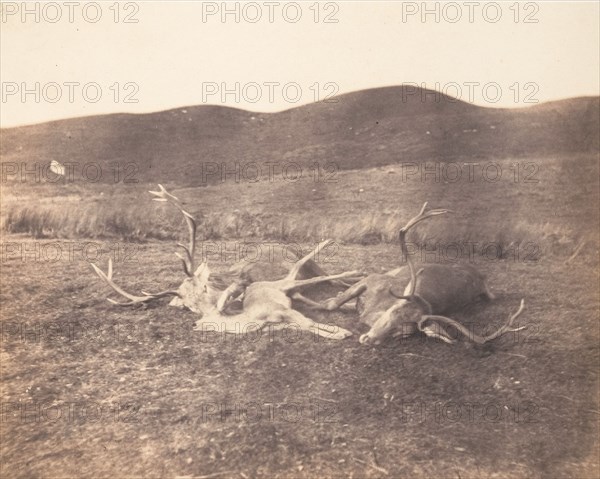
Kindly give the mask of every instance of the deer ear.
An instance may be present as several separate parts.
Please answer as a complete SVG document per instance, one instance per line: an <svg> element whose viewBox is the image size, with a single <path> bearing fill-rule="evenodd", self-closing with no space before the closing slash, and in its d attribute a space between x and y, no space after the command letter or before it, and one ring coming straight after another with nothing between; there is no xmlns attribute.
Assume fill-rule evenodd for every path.
<svg viewBox="0 0 600 479"><path fill-rule="evenodd" d="M393 286L389 288L389 293L393 296L398 299L404 299L408 301L411 301L413 297L413 295L409 295L399 294L398 293L394 291Z"/></svg>
<svg viewBox="0 0 600 479"><path fill-rule="evenodd" d="M228 272L235 275L240 275L244 269L247 265L242 262L238 262L233 265L229 268Z"/></svg>
<svg viewBox="0 0 600 479"><path fill-rule="evenodd" d="M415 293L411 295L399 295L394 292L392 287L389 288L389 293L393 296L398 299L404 299L409 302L412 302L419 305L423 310L427 314L432 314L432 308L429 302L419 295Z"/></svg>
<svg viewBox="0 0 600 479"><path fill-rule="evenodd" d="M204 282L208 282L209 277L211 273L207 263L205 262L204 262L199 265L194 274L194 276Z"/></svg>

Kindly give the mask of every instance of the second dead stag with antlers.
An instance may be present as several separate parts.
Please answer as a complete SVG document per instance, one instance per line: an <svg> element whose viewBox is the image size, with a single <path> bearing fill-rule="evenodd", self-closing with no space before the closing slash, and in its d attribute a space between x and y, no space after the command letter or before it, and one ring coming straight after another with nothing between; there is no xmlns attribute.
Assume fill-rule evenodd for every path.
<svg viewBox="0 0 600 479"><path fill-rule="evenodd" d="M479 344L485 343L501 336L506 333L522 330L526 326L515 328L511 327L524 308L523 299L517 312L510 316L506 324L490 335L482 336L474 334L458 322L441 314L456 311L479 299L490 300L494 298L488 289L483 275L472 266L467 264L437 265L425 265L417 271L406 244L406 235L410 229L423 220L434 216L448 214L450 210L438 209L426 211L427 203L425 203L418 215L411 219L399 232L399 237L402 253L409 267L399 268L384 274L371 274L351 287L343 293L325 302L323 306L327 311L335 310L353 298L357 298L357 307L361 320L371 326L370 331L359 338L362 344L378 345L389 337L406 337L421 332L449 343L455 342L444 326L449 326L454 328L468 339ZM399 288L404 288L404 292L400 295L395 292Z"/></svg>

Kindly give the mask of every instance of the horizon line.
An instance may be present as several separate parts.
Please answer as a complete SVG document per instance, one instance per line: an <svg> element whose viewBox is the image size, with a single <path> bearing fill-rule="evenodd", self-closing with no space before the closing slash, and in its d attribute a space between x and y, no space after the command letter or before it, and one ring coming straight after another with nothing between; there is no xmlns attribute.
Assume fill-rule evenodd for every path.
<svg viewBox="0 0 600 479"><path fill-rule="evenodd" d="M6 126L0 125L0 130L5 130L17 128L28 127L63 121L115 115L126 115L137 116L157 114L177 110L189 108L210 107L219 107L234 110L251 114L268 115L275 115L316 104L321 103L337 103L330 100L362 92L407 87L415 88L415 91L427 91L455 101L451 103L463 104L483 109L498 110L520 110L552 103L581 99L600 99L600 93L597 95L589 95L571 96L519 105L514 107L502 106L492 106L488 104L482 104L461 99L434 89L413 85L415 84L397 84L349 91L333 96L329 101L321 100L309 102L275 111L262 111L236 107L227 104L217 103L185 104L171 107L164 109L141 112L133 112L119 111L86 115L63 117L39 122L29 123L23 123ZM427 104L427 100L422 102Z"/></svg>

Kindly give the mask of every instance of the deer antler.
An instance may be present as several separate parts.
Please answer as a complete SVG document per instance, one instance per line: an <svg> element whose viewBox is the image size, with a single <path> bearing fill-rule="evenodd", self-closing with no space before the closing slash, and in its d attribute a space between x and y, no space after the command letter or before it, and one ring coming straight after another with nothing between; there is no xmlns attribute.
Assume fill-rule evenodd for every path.
<svg viewBox="0 0 600 479"><path fill-rule="evenodd" d="M417 324L419 330L431 336L432 336L447 340L422 325L429 320L437 321L452 326L469 339L478 344L483 344L503 335L508 332L516 332L526 328L528 326L523 326L516 328L512 328L512 325L515 320L522 312L524 308L524 299L522 299L519 308L516 313L510 316L506 324L490 335L484 336L480 336L473 333L456 321L448 317L436 315L424 315Z"/></svg>
<svg viewBox="0 0 600 479"><path fill-rule="evenodd" d="M185 274L189 277L193 277L195 269L194 264L195 242L196 232L197 226L194 217L183 208L178 198L171 194L160 184L158 184L160 191L150 191L148 192L157 197L152 200L159 202L169 202L182 212L186 221L188 227L190 238L188 247L178 242L177 245L183 249L185 253L185 257L176 252L178 258L182 261Z"/></svg>
<svg viewBox="0 0 600 479"><path fill-rule="evenodd" d="M171 194L160 184L158 183L159 191L148 191L155 196L152 200L162 202L169 202L182 212L186 221L190 235L189 246L178 243L179 247L184 248L185 256L175 253L182 261L185 274L189 277L193 277L195 269L194 264L194 259L196 228L196 224L195 220L191 214L184 210L178 198ZM111 303L123 306L128 306L136 304L145 303L161 298L169 296L176 296L181 297L178 291L168 290L157 293L152 293L142 292L143 296L139 296L133 295L125 291L113 282L112 277L113 273L112 260L109 258L108 268L108 272L104 273L99 267L92 263L91 265L98 276L116 292L128 300L124 302L120 302L107 298Z"/></svg>
<svg viewBox="0 0 600 479"><path fill-rule="evenodd" d="M145 303L167 296L180 296L178 292L173 290L170 290L157 293L149 293L142 291L143 296L136 296L126 292L112 281L113 268L112 267L112 259L109 259L108 268L108 272L104 273L101 269L94 264L91 265L98 276L115 291L122 296L128 299L130 301L122 302L116 301L109 298L106 299L112 303L121 306L128 306L136 304Z"/></svg>
<svg viewBox="0 0 600 479"><path fill-rule="evenodd" d="M405 257L409 267L411 279L411 286L410 291L406 298L408 299L413 296L416 285L417 275L413 261L408 252L408 249L406 243L406 235L408 231L418 223L430 217L447 213L451 213L453 211L446 209L435 209L425 212L428 203L425 202L418 215L412 218L399 232L399 239L403 256Z"/></svg>

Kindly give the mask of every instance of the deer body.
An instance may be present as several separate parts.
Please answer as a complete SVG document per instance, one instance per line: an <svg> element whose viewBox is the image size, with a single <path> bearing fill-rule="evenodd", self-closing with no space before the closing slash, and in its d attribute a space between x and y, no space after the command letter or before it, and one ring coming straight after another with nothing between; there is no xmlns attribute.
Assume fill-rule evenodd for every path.
<svg viewBox="0 0 600 479"><path fill-rule="evenodd" d="M511 329L513 322L523 310L524 304L523 299L518 311L508 319L508 323L489 336L480 336L473 334L453 319L441 315L461 308L480 299L491 300L493 296L487 288L484 275L471 265L465 264L439 265L426 265L417 270L408 253L405 237L408 230L421 221L430 217L447 213L449 210L433 210L426 212L426 202L419 214L408 222L400 231L399 237L402 250L409 267L400 268L384 274L371 274L351 287L343 293L326 301L322 306L327 310L333 310L356 297L360 319L371 327L370 331L360 337L359 341L363 344L377 345L389 337L407 337L419 331L450 343L454 341L442 325L449 325L477 343L482 344L510 331L517 331L524 328Z"/></svg>
<svg viewBox="0 0 600 479"><path fill-rule="evenodd" d="M214 331L245 333L248 328L259 329L270 323L280 328L290 324L331 339L342 339L349 336L350 332L335 326L316 323L292 308L292 298L313 306L317 303L299 293L301 289L329 281L347 284L338 280L356 278L358 272L354 271L328 276L314 260L315 256L333 241L327 240L319 244L315 250L291 265L279 264L244 263L234 266L228 273L236 278L231 282L223 284L224 278L212 277L207 262L202 262L196 269L194 257L197 224L193 216L184 209L180 201L159 184L159 191L150 191L155 201L168 202L174 206L183 214L189 230L189 244L177 244L183 250L183 254L176 253L181 260L186 277L177 290L167 290L155 294L143 292L141 296L129 293L113 282L113 268L111 259L106 273L95 265L91 265L98 276L126 301L117 301L107 298L112 303L122 306L130 306L149 303L165 297L172 297L171 306L185 307L202 316L196 323L195 330L205 330L209 327ZM225 310L233 303L241 298L242 311L233 315L225 315ZM230 285L222 291L226 284Z"/></svg>
<svg viewBox="0 0 600 479"><path fill-rule="evenodd" d="M485 276L470 264L461 264L443 265L435 264L425 266L418 271L414 292L426 301L431 307L431 314L439 314L456 311L480 299L490 300L494 297L489 291L485 282Z"/></svg>
<svg viewBox="0 0 600 479"><path fill-rule="evenodd" d="M351 271L334 275L323 275L305 279L299 279L302 270L308 262L324 248L331 244L332 240L326 240L318 245L315 250L295 263L286 277L275 281L259 281L249 283L242 277L227 288L221 295L217 302L216 311L207 318L209 321L219 317L229 304L238 297L243 296L242 302L243 310L240 314L227 317L232 322L242 322L246 325L252 324L259 329L270 323L279 326L293 325L304 331L309 331L319 336L335 339L342 339L350 336L351 332L335 326L318 323L292 308L292 299L302 300L312 306L317 304L300 294L300 290L320 283L354 277L358 275L358 271ZM205 320L204 318L196 323L196 327L200 328Z"/></svg>
<svg viewBox="0 0 600 479"><path fill-rule="evenodd" d="M418 323L423 314L441 314L455 311L480 299L493 299L485 283L485 277L471 265L463 264L441 265L424 265L418 272L414 293L431 306L425 312L422 304L416 304L405 299L400 299L391 292L397 291L407 295L412 287L409 267L403 267L385 274L372 274L360 281L336 298L327 302L325 306L329 311L337 308L356 297L357 301L356 307L361 322L371 326L371 331L362 337L361 341L365 342L383 340L383 336L408 336L418 331Z"/></svg>

